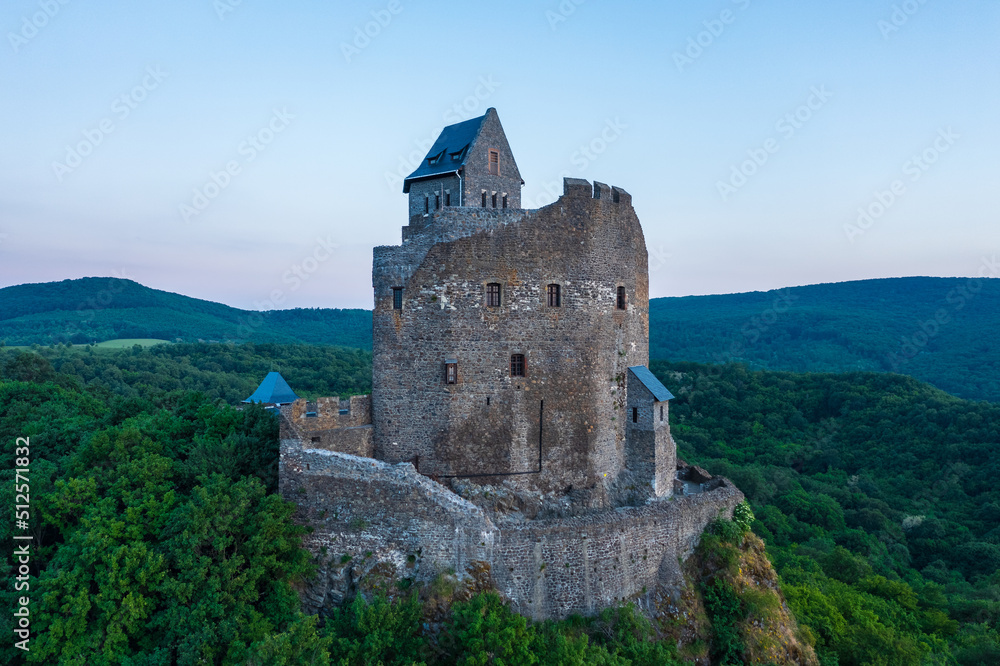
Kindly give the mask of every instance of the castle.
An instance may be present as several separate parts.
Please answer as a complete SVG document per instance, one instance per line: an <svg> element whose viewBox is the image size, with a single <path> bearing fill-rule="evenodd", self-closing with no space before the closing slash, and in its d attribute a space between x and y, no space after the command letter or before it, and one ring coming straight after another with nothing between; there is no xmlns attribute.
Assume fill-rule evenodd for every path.
<svg viewBox="0 0 1000 666"><path fill-rule="evenodd" d="M648 369L648 267L644 235L626 190L568 177L558 201L535 211L520 208L523 181L495 109L481 117L446 127L418 168L404 182L410 210L401 245L374 248L373 381L371 396L298 400L282 407L280 492L299 506L297 519L313 528L305 545L322 559L323 571L307 592L307 607L315 611L343 601L359 578L378 568L400 578L428 580L445 571L457 576L484 575L521 613L538 619L596 612L608 605L677 588L681 580L679 560L689 555L706 524L721 512L729 514L744 496L724 479L708 479L693 493L685 492L667 419L670 393Z"/></svg>

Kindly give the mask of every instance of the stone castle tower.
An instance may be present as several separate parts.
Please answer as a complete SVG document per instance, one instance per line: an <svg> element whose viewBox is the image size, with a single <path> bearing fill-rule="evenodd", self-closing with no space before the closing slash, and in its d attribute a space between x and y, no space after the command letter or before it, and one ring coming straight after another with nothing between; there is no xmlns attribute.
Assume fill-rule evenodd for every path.
<svg viewBox="0 0 1000 666"><path fill-rule="evenodd" d="M690 484L691 468L679 470L668 422L669 391L648 371L648 251L628 192L597 182L565 178L563 196L539 210L520 209L521 176L495 109L481 117L445 128L423 162L404 182L410 210L400 245L374 248L373 389L370 397L299 399L281 407L279 491L297 506L295 520L312 528L304 543L319 563L319 575L305 586L305 608L318 611L340 605L375 575L426 583L445 572L497 588L517 612L538 619L595 613L610 605L637 598L647 609L680 593L684 583L679 563L691 553L704 527L721 512L728 516L744 496L725 480L705 476Z"/></svg>
<svg viewBox="0 0 1000 666"><path fill-rule="evenodd" d="M411 461L421 473L437 477L506 478L520 486L547 492L577 491L575 497L592 506L606 505L616 488L643 483L658 495L671 494L675 461L667 424L666 403L670 395L648 370L648 286L647 253L640 224L625 190L568 178L561 200L537 212L520 209L522 179L495 109L490 108L484 116L445 128L419 167L404 181L410 215L401 246L376 247L373 266L374 318L372 408L375 458L392 462Z"/></svg>

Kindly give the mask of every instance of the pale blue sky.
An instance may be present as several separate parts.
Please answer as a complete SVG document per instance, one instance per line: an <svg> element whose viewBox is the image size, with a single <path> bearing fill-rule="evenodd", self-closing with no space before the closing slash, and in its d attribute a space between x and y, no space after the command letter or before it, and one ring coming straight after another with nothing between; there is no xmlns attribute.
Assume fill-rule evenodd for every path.
<svg viewBox="0 0 1000 666"><path fill-rule="evenodd" d="M497 108L526 183L524 201L545 204L563 175L600 180L630 190L651 251L651 296L734 292L831 281L906 275L975 276L984 258L1000 253L997 197L1000 174L1000 2L846 0L835 4L753 0L661 3L560 2L454 3L403 0L350 3L185 0L157 5L93 0L8 0L0 11L0 286L94 275L123 275L154 287L249 308L279 296L278 307L371 307L371 246L399 243L407 202L392 174L410 168L409 155L443 125ZM230 162L237 172L197 216L181 214ZM374 16L388 23L348 58L343 51ZM718 185L755 154L744 183L722 194ZM880 216L855 229L860 206L878 213L897 179L897 194ZM75 167L66 147L88 146L101 140ZM906 164L926 151L933 164ZM258 151L247 139L271 140Z"/></svg>

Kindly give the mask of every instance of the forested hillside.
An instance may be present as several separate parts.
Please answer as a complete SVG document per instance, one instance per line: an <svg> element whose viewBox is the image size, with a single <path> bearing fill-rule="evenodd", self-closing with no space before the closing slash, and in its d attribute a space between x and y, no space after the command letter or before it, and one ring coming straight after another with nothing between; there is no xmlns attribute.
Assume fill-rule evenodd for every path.
<svg viewBox="0 0 1000 666"><path fill-rule="evenodd" d="M825 284L740 294L650 300L650 358L714 363L741 362L753 367L801 372L887 371L911 375L961 397L1000 401L1000 297L1000 279L910 277Z"/></svg>
<svg viewBox="0 0 1000 666"><path fill-rule="evenodd" d="M273 361L297 391L316 395L368 391L370 355L338 349L300 346L181 345L102 352L62 348L28 352L0 349L0 439L10 460L15 437L32 436L34 529L43 548L32 575L40 606L33 622L50 637L37 642L36 663L62 663L53 655L106 653L108 664L123 655L143 655L146 664L202 657L208 662L302 663L326 650L345 663L456 663L468 642L501 635L508 663L530 663L529 653L553 656L549 663L667 663L685 656L645 640L660 632L625 613L591 624L534 626L509 615L493 598L469 597L445 622L445 643L430 641L422 629L421 609L401 600L356 607L322 628L298 614L292 587L310 569L287 522L287 507L273 494L277 447L274 423L257 410L237 412L227 405L246 396ZM669 414L680 457L731 478L749 498L756 517L752 530L765 541L791 610L826 665L1000 664L1000 469L1000 405L962 400L908 377L878 373L804 374L748 370L742 366L658 362L652 368L675 395ZM703 592L714 630L713 654L747 655L747 634L728 631L777 610L756 592L734 595L734 586L715 577ZM714 554L739 580L746 568L723 528ZM7 540L12 526L0 524ZM200 551L198 563L184 559Z"/></svg>
<svg viewBox="0 0 1000 666"><path fill-rule="evenodd" d="M932 278L915 277L836 283L741 294L651 299L650 304L650 358L715 363L739 362L755 368L809 372L889 371L914 376L962 398L1000 400L1000 279ZM0 288L0 341L10 345L48 345L61 342L87 343L120 338L157 338L172 341L269 342L335 345L371 349L371 311L363 310L302 309L252 312L143 287L135 282L109 277Z"/></svg>
<svg viewBox="0 0 1000 666"><path fill-rule="evenodd" d="M216 303L149 288L130 280L115 278L84 278L48 283L19 285L0 289L0 340L11 346L20 345L66 343L83 344L121 338L151 338L182 342L219 341L301 343L371 348L371 312L367 310L295 309L260 312L243 310Z"/></svg>

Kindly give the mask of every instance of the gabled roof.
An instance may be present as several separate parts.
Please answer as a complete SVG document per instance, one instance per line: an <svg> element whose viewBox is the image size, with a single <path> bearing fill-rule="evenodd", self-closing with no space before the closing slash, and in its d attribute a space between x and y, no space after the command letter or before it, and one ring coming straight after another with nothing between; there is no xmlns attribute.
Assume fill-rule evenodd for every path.
<svg viewBox="0 0 1000 666"><path fill-rule="evenodd" d="M670 392L653 374L646 366L632 366L628 368L653 396L655 400L660 402L672 400L674 397Z"/></svg>
<svg viewBox="0 0 1000 666"><path fill-rule="evenodd" d="M463 167L468 157L469 148L478 135L488 113L482 116L445 127L418 168L405 179L403 192L408 194L411 182L422 179L456 172Z"/></svg>
<svg viewBox="0 0 1000 666"><path fill-rule="evenodd" d="M242 402L247 403L284 404L293 402L299 398L297 397L279 372L269 372L257 389L251 396Z"/></svg>

